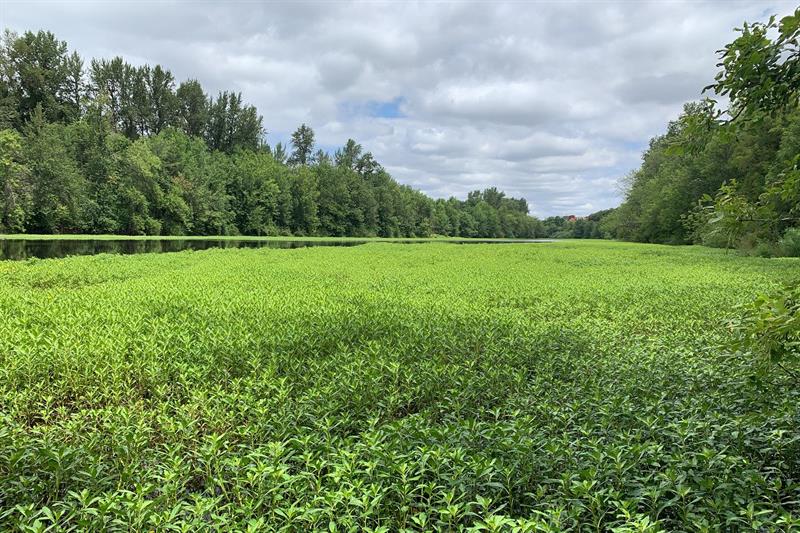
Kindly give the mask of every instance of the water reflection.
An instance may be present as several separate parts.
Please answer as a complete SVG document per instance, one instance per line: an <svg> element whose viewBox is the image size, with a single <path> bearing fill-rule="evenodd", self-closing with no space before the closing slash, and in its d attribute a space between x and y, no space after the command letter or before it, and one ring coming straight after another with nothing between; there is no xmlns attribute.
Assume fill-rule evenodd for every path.
<svg viewBox="0 0 800 533"><path fill-rule="evenodd" d="M311 246L355 246L366 241L264 241L217 239L207 239L197 240L191 239L137 240L106 240L62 239L55 240L35 239L0 239L0 260L22 260L30 258L61 258L74 255L91 255L104 253L121 254L164 253L188 250L204 250L212 248L278 248L287 249Z"/></svg>
<svg viewBox="0 0 800 533"><path fill-rule="evenodd" d="M91 255L103 253L121 254L164 253L188 250L204 250L212 248L270 248L289 249L316 246L355 246L369 242L362 240L334 241L285 240L242 240L220 239L160 239L144 240L122 239L111 240L75 239L0 239L0 260L22 260L30 258L60 258L76 255ZM455 244L473 244L490 243L495 244L528 242L549 242L541 240L512 241L464 240L443 241ZM427 242L417 240L398 240L393 243L408 244Z"/></svg>

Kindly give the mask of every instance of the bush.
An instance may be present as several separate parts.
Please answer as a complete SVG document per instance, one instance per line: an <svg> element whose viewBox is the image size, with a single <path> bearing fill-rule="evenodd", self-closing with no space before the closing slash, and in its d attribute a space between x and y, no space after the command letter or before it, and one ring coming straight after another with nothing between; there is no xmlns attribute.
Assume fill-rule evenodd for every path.
<svg viewBox="0 0 800 533"><path fill-rule="evenodd" d="M788 257L800 257L800 228L792 228L787 230L779 243L781 255Z"/></svg>
<svg viewBox="0 0 800 533"><path fill-rule="evenodd" d="M730 329L738 336L732 347L750 353L756 356L762 370L767 370L774 364L779 366L796 379L799 375L790 368L800 362L800 281L786 285L781 290L769 295L761 295L752 302L740 308L742 312L740 317L730 322Z"/></svg>
<svg viewBox="0 0 800 533"><path fill-rule="evenodd" d="M781 255L779 247L774 243L762 241L763 242L758 242L752 250L751 254L758 257L766 258L775 257Z"/></svg>

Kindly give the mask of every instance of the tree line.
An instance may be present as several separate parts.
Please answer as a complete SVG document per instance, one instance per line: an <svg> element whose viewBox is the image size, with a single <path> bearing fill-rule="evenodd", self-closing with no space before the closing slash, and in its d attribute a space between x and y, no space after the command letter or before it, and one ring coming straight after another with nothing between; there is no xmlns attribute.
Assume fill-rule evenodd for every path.
<svg viewBox="0 0 800 533"><path fill-rule="evenodd" d="M729 101L723 108L712 98L686 104L680 118L669 123L666 133L651 140L640 168L626 178L627 193L624 202L600 222L600 232L611 237L636 241L673 244L694 243L723 247L736 247L762 255L800 255L800 44L800 9L779 21L773 17L766 23L745 24L738 31L738 37L720 51L720 69L714 83L704 90Z"/></svg>
<svg viewBox="0 0 800 533"><path fill-rule="evenodd" d="M263 117L236 92L224 91L209 97L196 79L177 84L171 72L160 65L133 66L120 58L92 60L88 65L50 32L26 32L19 36L6 30L0 50L0 233L101 233L167 235L308 235L404 237L437 235L471 237L541 237L542 223L528 214L527 200L508 197L495 188L471 192L466 199L435 199L395 181L369 151L350 138L334 155L316 148L313 129L303 123L292 135L290 146L266 144Z"/></svg>

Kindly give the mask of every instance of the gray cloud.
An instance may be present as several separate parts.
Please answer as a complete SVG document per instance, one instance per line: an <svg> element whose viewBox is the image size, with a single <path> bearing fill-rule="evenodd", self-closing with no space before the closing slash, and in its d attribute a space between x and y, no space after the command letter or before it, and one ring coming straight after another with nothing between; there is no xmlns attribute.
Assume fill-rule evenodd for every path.
<svg viewBox="0 0 800 533"><path fill-rule="evenodd" d="M663 75L645 75L631 78L620 84L617 94L622 98L623 102L634 103L672 104L685 102L689 99L696 98L698 93L698 88L696 84L696 76L685 72L676 72Z"/></svg>
<svg viewBox="0 0 800 533"><path fill-rule="evenodd" d="M763 19L766 13L785 13L796 7L791 2L529 2L492 3L230 2L42 2L0 2L0 25L19 31L44 29L52 31L86 58L120 55L135 63L160 63L170 68L179 80L197 77L211 95L222 89L240 90L263 114L271 142L284 141L301 121L314 126L321 146L334 147L353 136L401 181L435 196L465 196L468 190L496 185L513 195L527 197L536 215L585 213L615 205L620 200L617 180L639 164L641 151L651 136L661 133L687 100L696 99L715 74L716 50L733 38L732 28L747 20Z"/></svg>

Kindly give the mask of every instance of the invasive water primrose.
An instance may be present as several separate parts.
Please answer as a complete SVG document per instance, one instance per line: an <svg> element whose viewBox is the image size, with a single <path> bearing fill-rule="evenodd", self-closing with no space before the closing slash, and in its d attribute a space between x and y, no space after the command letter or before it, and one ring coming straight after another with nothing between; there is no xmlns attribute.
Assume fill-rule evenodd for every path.
<svg viewBox="0 0 800 533"><path fill-rule="evenodd" d="M749 359L725 357L729 311L790 277L799 263L739 257L707 249L588 242L525 246L418 244L284 250L217 250L157 255L80 257L0 264L0 530L285 530L664 531L790 530L799 526L800 394L782 374L754 383Z"/></svg>

